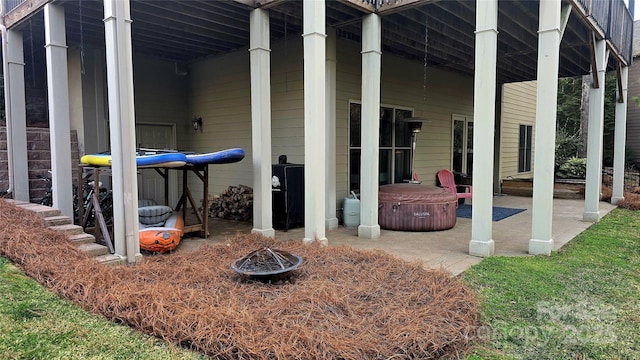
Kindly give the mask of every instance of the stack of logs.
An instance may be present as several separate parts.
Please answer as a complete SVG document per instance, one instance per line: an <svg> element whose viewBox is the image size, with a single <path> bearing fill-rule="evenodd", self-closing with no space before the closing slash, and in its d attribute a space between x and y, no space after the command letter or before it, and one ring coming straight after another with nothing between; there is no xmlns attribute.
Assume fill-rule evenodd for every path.
<svg viewBox="0 0 640 360"><path fill-rule="evenodd" d="M209 217L214 217L231 220L244 221L250 221L252 217L253 191L251 187L243 185L239 185L235 186L231 186L221 194L214 194L210 200Z"/></svg>

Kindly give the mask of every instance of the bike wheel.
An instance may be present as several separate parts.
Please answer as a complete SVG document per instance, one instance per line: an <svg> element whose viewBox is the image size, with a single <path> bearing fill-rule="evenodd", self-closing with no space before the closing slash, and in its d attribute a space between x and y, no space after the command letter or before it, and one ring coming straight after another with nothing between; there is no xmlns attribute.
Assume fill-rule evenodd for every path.
<svg viewBox="0 0 640 360"><path fill-rule="evenodd" d="M52 194L49 192L40 200L40 204L43 205L51 207L53 204L52 198Z"/></svg>

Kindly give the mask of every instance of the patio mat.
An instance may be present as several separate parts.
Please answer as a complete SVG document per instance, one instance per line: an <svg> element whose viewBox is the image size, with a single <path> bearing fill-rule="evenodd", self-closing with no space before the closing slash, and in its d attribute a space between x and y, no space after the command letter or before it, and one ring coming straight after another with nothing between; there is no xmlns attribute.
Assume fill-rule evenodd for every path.
<svg viewBox="0 0 640 360"><path fill-rule="evenodd" d="M498 207L493 207L492 220L495 221L499 221L506 218L524 211L527 209L512 208ZM467 204L459 204L458 208L456 213L457 217L466 218L472 218L472 206Z"/></svg>

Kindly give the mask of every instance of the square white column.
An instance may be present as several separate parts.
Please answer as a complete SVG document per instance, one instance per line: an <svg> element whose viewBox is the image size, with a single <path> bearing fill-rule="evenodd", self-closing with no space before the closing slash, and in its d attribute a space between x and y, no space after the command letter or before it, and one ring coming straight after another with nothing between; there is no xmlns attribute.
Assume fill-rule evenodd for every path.
<svg viewBox="0 0 640 360"><path fill-rule="evenodd" d="M325 225L328 230L334 229L338 227L338 220L336 214L336 147L336 54L336 34L335 29L327 29L326 56L326 120L326 147L325 151L326 175L326 202Z"/></svg>
<svg viewBox="0 0 640 360"><path fill-rule="evenodd" d="M589 222L596 222L600 220L599 204L601 191L603 138L604 122L604 109L605 75L609 53L607 49L605 40L596 40L594 46L595 58L597 72L591 76L597 77L599 86L598 88L591 88L589 91L589 112L587 142L587 165L585 191L585 202L583 216L583 220Z"/></svg>
<svg viewBox="0 0 640 360"><path fill-rule="evenodd" d="M304 120L305 142L305 232L303 242L308 243L317 241L323 244L327 244L325 231L326 173L326 96L326 25L325 0L304 0L303 5L303 32L304 54Z"/></svg>
<svg viewBox="0 0 640 360"><path fill-rule="evenodd" d="M484 257L494 255L495 247L492 235L493 173L496 86L497 40L497 26L498 4L497 0L476 1L476 32L475 55L474 98L474 132L473 136L474 154L473 164L472 235L469 245L469 255Z"/></svg>
<svg viewBox="0 0 640 360"><path fill-rule="evenodd" d="M25 95L23 37L20 31L8 30L1 36L6 37L6 46L3 47L4 52L4 70L5 108L5 115L7 122L7 149L10 183L13 199L22 201L29 202L29 185L26 126L26 104Z"/></svg>
<svg viewBox="0 0 640 360"><path fill-rule="evenodd" d="M114 242L116 253L127 258L127 262L132 263L137 262L141 257L139 245L138 220L138 194L136 156L134 94L131 31L130 0L104 0L105 34L108 97L110 134L110 141L112 157L112 163L114 231Z"/></svg>
<svg viewBox="0 0 640 360"><path fill-rule="evenodd" d="M376 14L370 14L363 17L362 34L362 72L361 139L361 165L360 182L361 212L360 216L361 222L358 228L358 236L370 239L380 238L380 228L378 219L379 143L380 105L381 53L381 18Z"/></svg>
<svg viewBox="0 0 640 360"><path fill-rule="evenodd" d="M73 195L72 179L69 105L68 84L67 52L64 7L48 4L44 8L45 32L45 46L47 74L51 160L53 199L53 205L61 210L63 214L72 218L74 214L73 205Z"/></svg>
<svg viewBox="0 0 640 360"><path fill-rule="evenodd" d="M620 81L622 89L618 88L616 93L615 120L614 149L613 188L611 203L615 204L624 199L625 159L626 132L627 114L627 101L628 79L628 67L624 66L619 70Z"/></svg>
<svg viewBox="0 0 640 360"><path fill-rule="evenodd" d="M561 4L560 0L540 2L538 53L537 84L536 118L535 131L534 175L532 209L532 237L529 242L529 253L549 255L553 249L552 228L554 180L555 147L558 75L559 59L559 49L561 37Z"/></svg>
<svg viewBox="0 0 640 360"><path fill-rule="evenodd" d="M275 234L272 223L272 201L271 178L272 174L271 157L271 108L270 65L270 48L269 15L266 10L256 9L250 13L250 42L251 94L252 142L253 184L254 189L253 206L253 226L252 233L258 233L264 236L274 238Z"/></svg>

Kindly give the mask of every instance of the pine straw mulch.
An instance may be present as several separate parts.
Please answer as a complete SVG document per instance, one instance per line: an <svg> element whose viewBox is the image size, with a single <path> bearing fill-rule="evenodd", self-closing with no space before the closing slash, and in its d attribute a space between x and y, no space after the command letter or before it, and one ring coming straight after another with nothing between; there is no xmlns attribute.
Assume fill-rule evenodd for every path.
<svg viewBox="0 0 640 360"><path fill-rule="evenodd" d="M624 191L623 194L624 199L620 200L616 205L621 208L632 210L640 210L640 187L635 187L630 191ZM611 201L612 193L612 188L604 185L601 188L601 200L609 202Z"/></svg>
<svg viewBox="0 0 640 360"><path fill-rule="evenodd" d="M224 244L203 246L199 251L146 257L142 263L134 266L112 267L100 264L75 249L65 236L48 229L30 212L0 200L0 254L12 260L28 274L63 297L78 303L87 310L176 344L197 350L212 357L226 359L412 359L454 358L463 355L471 345L466 332L479 324L479 306L472 291L445 270L426 270L418 263L408 263L383 252L361 251L345 247L304 246L299 242L280 242L252 235L237 236ZM301 255L306 262L294 272L291 281L279 285L248 281L230 269L231 262L264 245Z"/></svg>

